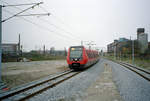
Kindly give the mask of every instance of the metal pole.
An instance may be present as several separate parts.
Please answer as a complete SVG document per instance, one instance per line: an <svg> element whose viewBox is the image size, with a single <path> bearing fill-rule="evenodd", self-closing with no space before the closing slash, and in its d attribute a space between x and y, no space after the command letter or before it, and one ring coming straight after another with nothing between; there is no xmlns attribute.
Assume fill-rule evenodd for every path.
<svg viewBox="0 0 150 101"><path fill-rule="evenodd" d="M134 39L132 42L132 64L134 64Z"/></svg>
<svg viewBox="0 0 150 101"><path fill-rule="evenodd" d="M19 56L20 54L20 35L19 33L19 39L18 46Z"/></svg>
<svg viewBox="0 0 150 101"><path fill-rule="evenodd" d="M45 44L43 47L43 52L45 56Z"/></svg>
<svg viewBox="0 0 150 101"><path fill-rule="evenodd" d="M2 74L1 70L2 66L1 64L2 60L2 5L0 5L0 82L2 82L1 76Z"/></svg>

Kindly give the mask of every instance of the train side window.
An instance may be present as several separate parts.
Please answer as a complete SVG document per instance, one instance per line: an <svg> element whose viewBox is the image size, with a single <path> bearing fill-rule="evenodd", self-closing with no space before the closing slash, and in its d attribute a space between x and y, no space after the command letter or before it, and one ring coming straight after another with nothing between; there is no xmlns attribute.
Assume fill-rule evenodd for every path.
<svg viewBox="0 0 150 101"><path fill-rule="evenodd" d="M91 52L89 52L89 58L91 58Z"/></svg>

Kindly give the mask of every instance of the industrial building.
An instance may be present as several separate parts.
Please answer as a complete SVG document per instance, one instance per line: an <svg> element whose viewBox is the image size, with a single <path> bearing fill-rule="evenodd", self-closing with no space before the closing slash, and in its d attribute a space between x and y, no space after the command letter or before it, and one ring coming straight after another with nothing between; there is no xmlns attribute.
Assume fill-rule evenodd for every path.
<svg viewBox="0 0 150 101"><path fill-rule="evenodd" d="M107 52L109 53L113 53L114 51L118 52L122 50L120 49L124 46L128 43L129 43L130 40L125 38L119 38L118 40L114 40L114 42L107 45Z"/></svg>
<svg viewBox="0 0 150 101"><path fill-rule="evenodd" d="M19 36L19 42L17 43L2 43L2 60L3 62L14 61L19 61L20 57L22 54L22 46L20 44L20 33Z"/></svg>
<svg viewBox="0 0 150 101"><path fill-rule="evenodd" d="M2 44L2 53L4 54L11 53L9 54L13 53L17 53L18 51L18 44L13 43L15 44L12 43L8 44L9 43L6 43Z"/></svg>
<svg viewBox="0 0 150 101"><path fill-rule="evenodd" d="M131 40L124 38L120 38L117 40L113 40L115 41L107 45L107 53L112 54L117 56L118 55L123 54L121 55L125 54L125 55L133 53L132 52L132 46L134 41L134 51L135 55L141 53L139 54L144 54L148 49L149 45L148 40L148 35L149 34L145 33L145 29L143 28L138 28L137 31L137 40Z"/></svg>

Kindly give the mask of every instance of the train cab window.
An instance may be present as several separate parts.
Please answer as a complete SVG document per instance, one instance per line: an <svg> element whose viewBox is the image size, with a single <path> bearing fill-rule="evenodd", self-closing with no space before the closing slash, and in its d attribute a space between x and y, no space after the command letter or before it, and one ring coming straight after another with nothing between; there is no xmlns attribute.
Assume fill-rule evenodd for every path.
<svg viewBox="0 0 150 101"><path fill-rule="evenodd" d="M74 47L70 48L70 58L82 58L83 48L81 47Z"/></svg>

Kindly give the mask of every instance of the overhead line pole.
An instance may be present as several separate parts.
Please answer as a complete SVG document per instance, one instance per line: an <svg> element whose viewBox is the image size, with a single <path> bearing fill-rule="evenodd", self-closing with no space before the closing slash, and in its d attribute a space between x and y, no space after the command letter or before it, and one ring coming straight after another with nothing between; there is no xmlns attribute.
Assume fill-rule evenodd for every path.
<svg viewBox="0 0 150 101"><path fill-rule="evenodd" d="M2 59L2 21L1 23L2 19L2 5L0 5L0 84L2 81L1 77L2 73L1 71L2 67L1 63Z"/></svg>
<svg viewBox="0 0 150 101"><path fill-rule="evenodd" d="M2 7L6 7L8 6L4 6L0 5L0 89L2 89L1 85L4 85L2 81L2 70L1 72L2 68L2 23L20 14L32 8L33 8L38 5L44 3L42 2L38 3L36 3L36 4L26 9L25 9L22 11L4 20L2 20Z"/></svg>

